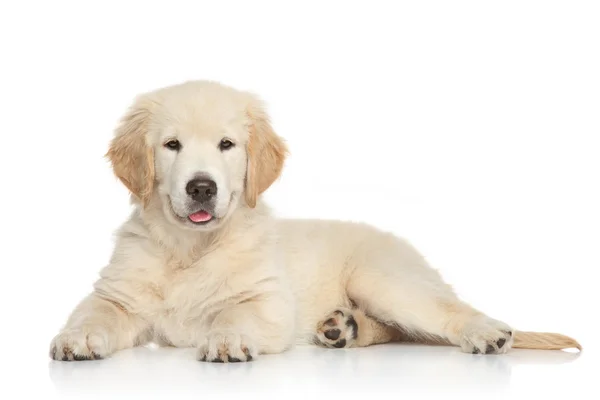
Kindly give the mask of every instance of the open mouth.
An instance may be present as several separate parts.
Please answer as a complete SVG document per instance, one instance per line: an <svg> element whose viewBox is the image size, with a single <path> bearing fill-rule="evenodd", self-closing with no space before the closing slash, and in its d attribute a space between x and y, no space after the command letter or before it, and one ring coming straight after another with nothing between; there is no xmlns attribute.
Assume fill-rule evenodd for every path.
<svg viewBox="0 0 600 400"><path fill-rule="evenodd" d="M206 225L210 223L214 220L218 220L219 219L209 212L201 209L192 213L187 215L187 217L182 216L175 212L169 196L168 199L168 207L173 217L183 223L187 222L196 225Z"/></svg>
<svg viewBox="0 0 600 400"><path fill-rule="evenodd" d="M198 225L202 225L207 223L211 221L213 217L211 214L206 211L202 210L201 210L188 215L187 219L191 222Z"/></svg>

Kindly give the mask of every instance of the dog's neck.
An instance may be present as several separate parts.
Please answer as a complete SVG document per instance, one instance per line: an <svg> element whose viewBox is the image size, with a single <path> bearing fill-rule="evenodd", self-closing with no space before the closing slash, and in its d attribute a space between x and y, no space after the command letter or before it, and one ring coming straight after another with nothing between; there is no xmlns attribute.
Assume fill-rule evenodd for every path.
<svg viewBox="0 0 600 400"><path fill-rule="evenodd" d="M206 254L216 249L218 243L224 243L242 239L248 240L248 235L252 235L252 228L260 224L264 225L266 220L271 218L271 210L260 198L255 207L251 208L242 201L231 214L217 229L210 231L196 231L182 227L167 219L164 213L160 199L153 199L146 207L136 204L132 219L137 220L147 234L148 238L156 243L172 256L175 263L183 267L189 266ZM258 242L261 237L256 237Z"/></svg>

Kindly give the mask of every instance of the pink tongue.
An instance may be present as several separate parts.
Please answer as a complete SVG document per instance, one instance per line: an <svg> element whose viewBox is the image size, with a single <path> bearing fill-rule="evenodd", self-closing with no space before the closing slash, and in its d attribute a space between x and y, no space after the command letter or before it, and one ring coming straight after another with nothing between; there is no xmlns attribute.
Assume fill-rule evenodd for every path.
<svg viewBox="0 0 600 400"><path fill-rule="evenodd" d="M211 215L205 211L199 211L197 212L189 215L188 217L191 221L196 222L204 222L209 221L212 217L212 215Z"/></svg>

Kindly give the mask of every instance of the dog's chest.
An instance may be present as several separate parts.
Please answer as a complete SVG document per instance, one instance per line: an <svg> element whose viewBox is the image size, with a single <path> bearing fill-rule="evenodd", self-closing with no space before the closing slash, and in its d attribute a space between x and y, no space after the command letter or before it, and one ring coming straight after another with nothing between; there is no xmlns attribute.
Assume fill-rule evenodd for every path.
<svg viewBox="0 0 600 400"><path fill-rule="evenodd" d="M157 295L156 309L153 317L155 331L168 342L176 346L184 346L193 345L194 338L207 331L214 318L225 308L238 303L251 294L252 290L244 285L240 285L236 279L217 269L204 266L201 263L184 268L167 269L162 279L162 284Z"/></svg>
<svg viewBox="0 0 600 400"><path fill-rule="evenodd" d="M210 306L213 301L211 294L218 287L222 284L223 278L209 273L196 265L183 268L170 268L165 272L161 289L160 304L161 311L165 314L171 315L175 314L180 316L185 319L197 317L201 310Z"/></svg>
<svg viewBox="0 0 600 400"><path fill-rule="evenodd" d="M159 279L160 285L157 285L155 309L151 317L153 324L153 330L160 339L168 344L180 347L194 346L197 336L207 331L214 316L211 316L211 310L215 310L215 305L210 293L215 284L214 280L198 271L187 269L165 271L163 278Z"/></svg>

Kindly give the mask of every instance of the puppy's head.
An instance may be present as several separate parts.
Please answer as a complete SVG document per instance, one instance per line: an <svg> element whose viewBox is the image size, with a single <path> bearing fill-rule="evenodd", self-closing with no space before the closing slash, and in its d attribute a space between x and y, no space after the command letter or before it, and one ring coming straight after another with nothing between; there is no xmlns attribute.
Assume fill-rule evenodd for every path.
<svg viewBox="0 0 600 400"><path fill-rule="evenodd" d="M280 174L287 151L286 146L273 130L260 101L252 95L212 82L195 81L168 87L139 96L121 120L107 154L115 174L130 191L135 201L146 207L152 202L159 202L168 220L183 227L196 230L213 230L226 220L241 202L250 207L255 207L258 196L268 188Z"/></svg>

